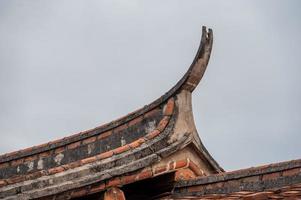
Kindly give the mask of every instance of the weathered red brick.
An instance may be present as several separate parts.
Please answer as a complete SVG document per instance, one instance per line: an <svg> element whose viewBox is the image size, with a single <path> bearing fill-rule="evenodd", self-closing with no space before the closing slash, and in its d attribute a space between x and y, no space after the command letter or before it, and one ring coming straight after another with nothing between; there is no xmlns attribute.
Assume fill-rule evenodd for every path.
<svg viewBox="0 0 301 200"><path fill-rule="evenodd" d="M129 121L128 126L132 126L137 124L141 122L143 120L143 116L139 116L139 117L132 119L134 120Z"/></svg>
<svg viewBox="0 0 301 200"><path fill-rule="evenodd" d="M165 107L164 111L164 115L172 115L173 114L174 106L174 99L172 98L170 99L169 99Z"/></svg>
<svg viewBox="0 0 301 200"><path fill-rule="evenodd" d="M107 180L106 187L109 187L121 185L121 181L120 177L115 177L117 178L113 178L108 181Z"/></svg>
<svg viewBox="0 0 301 200"><path fill-rule="evenodd" d="M62 172L65 170L62 166L57 167L53 168L52 168L48 170L48 172L50 175Z"/></svg>
<svg viewBox="0 0 301 200"><path fill-rule="evenodd" d="M299 168L294 168L296 169L292 169L284 171L283 172L283 176L292 176L297 175L301 173L301 169Z"/></svg>
<svg viewBox="0 0 301 200"><path fill-rule="evenodd" d="M25 181L25 177L23 176L18 176L14 177L6 179L7 183L10 184L14 184L20 182Z"/></svg>
<svg viewBox="0 0 301 200"><path fill-rule="evenodd" d="M88 144L96 141L96 136L95 136L88 138L84 140L83 139L83 144Z"/></svg>
<svg viewBox="0 0 301 200"><path fill-rule="evenodd" d="M80 141L77 142L73 143L72 143L67 146L67 149L74 149L80 146Z"/></svg>
<svg viewBox="0 0 301 200"><path fill-rule="evenodd" d="M148 169L146 170L145 170L137 174L136 179L137 180L141 180L152 177L153 176L152 171L153 170Z"/></svg>
<svg viewBox="0 0 301 200"><path fill-rule="evenodd" d="M36 148L33 146L31 147L30 147L17 151L16 154L25 153L26 152L30 152L34 150ZM13 151L12 153L14 153Z"/></svg>
<svg viewBox="0 0 301 200"><path fill-rule="evenodd" d="M256 175L258 176L254 176L243 178L243 182L258 182L260 180L260 176Z"/></svg>
<svg viewBox="0 0 301 200"><path fill-rule="evenodd" d="M130 146L129 145L126 145L119 147L113 150L114 155L115 154L119 154L124 152L130 149Z"/></svg>
<svg viewBox="0 0 301 200"><path fill-rule="evenodd" d="M268 196L273 193L269 192L259 192L257 193L251 194L244 196L244 200L264 200L268 199Z"/></svg>
<svg viewBox="0 0 301 200"><path fill-rule="evenodd" d="M299 195L300 197L301 191L299 190L295 191L286 191L281 194L288 199L296 199ZM291 197L291 198L287 198L287 197ZM293 196L295 198L292 198Z"/></svg>
<svg viewBox="0 0 301 200"><path fill-rule="evenodd" d="M154 115L158 115L161 111L161 110L157 108L152 110L151 110L144 114L144 118L153 117Z"/></svg>
<svg viewBox="0 0 301 200"><path fill-rule="evenodd" d="M154 130L146 135L145 138L149 140L152 139L157 136L161 133L160 131L155 129L156 130Z"/></svg>
<svg viewBox="0 0 301 200"><path fill-rule="evenodd" d="M3 157L14 157L21 154L28 152L30 152L35 148L31 147L28 147L30 148L27 148L20 150L4 154Z"/></svg>
<svg viewBox="0 0 301 200"><path fill-rule="evenodd" d="M87 158L86 158L82 160L81 159L82 164L86 164L94 162L97 160L97 157L95 156Z"/></svg>
<svg viewBox="0 0 301 200"><path fill-rule="evenodd" d="M136 180L136 174L132 174L134 175L130 175L122 176L121 178L121 182L123 185L137 181Z"/></svg>
<svg viewBox="0 0 301 200"><path fill-rule="evenodd" d="M168 167L165 165L157 167L154 169L154 174L157 175L168 171Z"/></svg>
<svg viewBox="0 0 301 200"><path fill-rule="evenodd" d="M113 130L115 132L113 133L117 133L121 131L122 131L127 128L127 124L122 124L124 125L121 125L117 127Z"/></svg>
<svg viewBox="0 0 301 200"><path fill-rule="evenodd" d="M185 160L176 161L175 168L176 169L183 168L184 167L188 167L188 162L185 158Z"/></svg>
<svg viewBox="0 0 301 200"><path fill-rule="evenodd" d="M255 168L259 171L263 171L273 167L272 164L268 164L264 165L263 165ZM243 171L243 169L241 170L235 170L238 171Z"/></svg>
<svg viewBox="0 0 301 200"><path fill-rule="evenodd" d="M264 174L262 178L263 181L267 180L271 180L276 179L280 177L280 173L278 172L273 172L275 173Z"/></svg>
<svg viewBox="0 0 301 200"><path fill-rule="evenodd" d="M57 139L49 142L48 145L56 144L61 142L65 140L65 138L59 138L61 139Z"/></svg>
<svg viewBox="0 0 301 200"><path fill-rule="evenodd" d="M82 165L82 161L81 160L77 160L79 161L72 162L65 165L62 165L62 166L65 170L70 169L72 169L78 167Z"/></svg>
<svg viewBox="0 0 301 200"><path fill-rule="evenodd" d="M7 182L3 180L0 180L0 187L7 185Z"/></svg>
<svg viewBox="0 0 301 200"><path fill-rule="evenodd" d="M24 162L27 162L32 161L37 159L37 155L31 155L33 156L26 157L24 160Z"/></svg>
<svg viewBox="0 0 301 200"><path fill-rule="evenodd" d="M241 183L239 182L241 181L235 180L232 180L225 182L225 186L226 184L230 187L239 187Z"/></svg>
<svg viewBox="0 0 301 200"><path fill-rule="evenodd" d="M48 157L52 154L52 151L46 151L39 154L40 159L41 158Z"/></svg>
<svg viewBox="0 0 301 200"><path fill-rule="evenodd" d="M224 186L224 182L218 182L210 184L214 187L212 188L223 188Z"/></svg>
<svg viewBox="0 0 301 200"><path fill-rule="evenodd" d="M110 131L107 131L103 133L102 133L96 138L99 140L100 140L109 136L112 134L112 130L108 130Z"/></svg>
<svg viewBox="0 0 301 200"><path fill-rule="evenodd" d="M102 153L96 157L98 157L98 159L103 159L108 158L112 156L113 156L113 151L111 151L113 150Z"/></svg>
<svg viewBox="0 0 301 200"><path fill-rule="evenodd" d="M9 162L5 162L3 163L0 164L0 169L9 167Z"/></svg>
<svg viewBox="0 0 301 200"><path fill-rule="evenodd" d="M136 140L129 144L130 147L133 148L139 147L139 146L145 142L145 139L143 138L139 138L141 139Z"/></svg>
<svg viewBox="0 0 301 200"><path fill-rule="evenodd" d="M177 171L176 170L175 177L175 181L185 180L189 180L195 178L196 176L190 169L186 168L185 169L181 169Z"/></svg>
<svg viewBox="0 0 301 200"><path fill-rule="evenodd" d="M35 179L40 177L44 175L46 175L47 171L46 173L46 170L41 170L43 171L39 171L26 175L25 178L26 180Z"/></svg>
<svg viewBox="0 0 301 200"><path fill-rule="evenodd" d="M54 151L55 154L57 154L61 153L65 151L65 147L58 147L60 148L56 148Z"/></svg>
<svg viewBox="0 0 301 200"><path fill-rule="evenodd" d="M204 175L204 172L192 161L190 161L189 164L189 168L194 172L196 176L200 176Z"/></svg>
<svg viewBox="0 0 301 200"><path fill-rule="evenodd" d="M24 159L20 158L22 159L12 160L11 162L11 166L17 166L24 162ZM8 164L8 163L7 162L7 164ZM0 166L0 168L1 168L1 167Z"/></svg>
<svg viewBox="0 0 301 200"><path fill-rule="evenodd" d="M162 132L165 128L169 122L170 117L168 116L167 116L163 117L163 118L159 123L157 127L158 130Z"/></svg>

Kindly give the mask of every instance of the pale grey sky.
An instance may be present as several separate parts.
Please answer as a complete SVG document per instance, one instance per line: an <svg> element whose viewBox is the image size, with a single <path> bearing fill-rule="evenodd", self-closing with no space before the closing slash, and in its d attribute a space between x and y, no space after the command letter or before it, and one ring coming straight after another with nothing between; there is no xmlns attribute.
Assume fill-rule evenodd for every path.
<svg viewBox="0 0 301 200"><path fill-rule="evenodd" d="M293 159L301 158L301 106L301 64L300 58L301 46L301 0L215 1L153 1L111 1L80 1L68 0L40 1L34 0L28 1L0 0L0 153L16 150L66 136L110 121L149 103L163 94L181 78L191 63L198 47L202 24L211 27L214 32L214 44L211 59L205 76L193 95L193 107L196 123L201 139L211 154L225 170L230 170Z"/></svg>

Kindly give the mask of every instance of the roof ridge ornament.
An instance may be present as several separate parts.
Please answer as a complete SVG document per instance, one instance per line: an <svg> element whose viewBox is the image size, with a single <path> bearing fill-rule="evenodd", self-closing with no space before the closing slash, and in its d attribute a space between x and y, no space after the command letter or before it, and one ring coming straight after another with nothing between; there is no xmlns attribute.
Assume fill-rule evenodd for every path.
<svg viewBox="0 0 301 200"><path fill-rule="evenodd" d="M187 90L191 92L195 89L201 80L206 70L209 61L213 43L213 31L209 27L208 32L206 27L204 25L202 28L202 33L200 45L196 55L190 67L185 75L186 79L181 88Z"/></svg>
<svg viewBox="0 0 301 200"><path fill-rule="evenodd" d="M36 146L0 155L0 164L6 162L50 150L58 148L99 134L104 133L124 124L154 109L160 105L165 103L171 98L179 93L183 90L191 92L196 88L198 84L201 80L204 74L208 64L212 47L213 39L213 33L211 28L207 30L206 26L202 26L202 32L201 41L198 50L192 63L189 68L185 74L170 90L160 97L151 103L129 114L118 119L103 125L75 134L63 138Z"/></svg>
<svg viewBox="0 0 301 200"><path fill-rule="evenodd" d="M171 162L175 162L173 170L178 170L180 166L189 167L180 160L188 158L199 168L205 172L201 173L195 170L190 170L192 174L190 178L198 175L219 173L224 171L212 157L202 143L197 131L194 121L192 109L192 93L202 78L209 61L212 45L212 30L203 27L201 42L196 55L189 69L177 84L161 97L140 109L107 124L60 139L22 150L0 155L0 198L23 199L43 198L47 196L55 196L66 195L71 198L100 192L108 188L139 181L140 177L153 177L170 172L163 169L162 174L157 170L144 171L153 166L159 166L167 164L169 169ZM101 184L95 191L94 184ZM78 192L78 188L83 188L84 193Z"/></svg>

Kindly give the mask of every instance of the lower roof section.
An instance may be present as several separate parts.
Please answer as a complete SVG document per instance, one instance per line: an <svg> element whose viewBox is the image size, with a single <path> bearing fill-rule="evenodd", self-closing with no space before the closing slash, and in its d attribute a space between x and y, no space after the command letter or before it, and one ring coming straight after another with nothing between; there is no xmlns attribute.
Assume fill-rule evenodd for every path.
<svg viewBox="0 0 301 200"><path fill-rule="evenodd" d="M301 198L301 159L299 160L295 160L267 165L223 173L202 177L192 180L178 182L176 185L173 194L161 199L297 199Z"/></svg>

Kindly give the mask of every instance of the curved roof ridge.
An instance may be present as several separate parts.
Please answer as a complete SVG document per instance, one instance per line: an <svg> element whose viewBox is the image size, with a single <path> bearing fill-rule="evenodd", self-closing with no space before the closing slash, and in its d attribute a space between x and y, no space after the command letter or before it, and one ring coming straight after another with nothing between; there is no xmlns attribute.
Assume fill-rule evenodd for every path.
<svg viewBox="0 0 301 200"><path fill-rule="evenodd" d="M68 136L63 138L39 145L23 149L0 155L0 163L2 163L17 159L50 150L73 143L105 132L109 130L113 129L126 123L156 108L182 90L187 90L191 92L194 90L202 78L208 64L212 47L213 38L213 34L211 29L207 29L204 25L202 28L202 35L200 44L194 60L185 74L176 84L176 85L163 95L151 103L141 108L118 119L97 127Z"/></svg>

